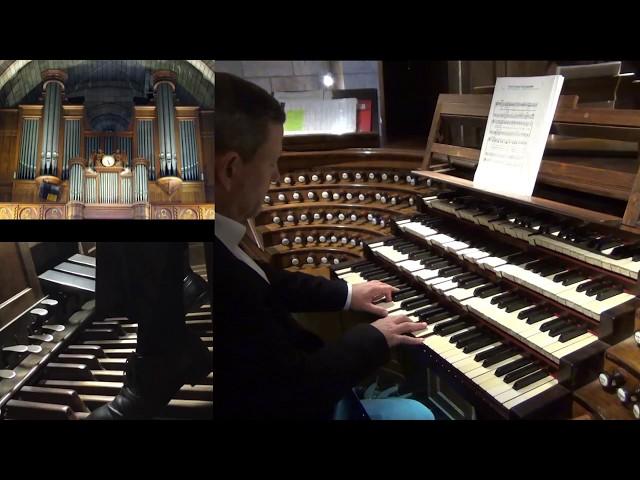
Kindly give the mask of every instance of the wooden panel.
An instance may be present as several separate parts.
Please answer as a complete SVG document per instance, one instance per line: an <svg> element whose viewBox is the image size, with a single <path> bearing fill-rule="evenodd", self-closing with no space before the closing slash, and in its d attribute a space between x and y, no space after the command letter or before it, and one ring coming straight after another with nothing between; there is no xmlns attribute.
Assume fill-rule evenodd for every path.
<svg viewBox="0 0 640 480"><path fill-rule="evenodd" d="M183 204L206 203L204 186L202 182L184 182L179 191L170 196L160 189L155 182L149 182L149 202L156 204Z"/></svg>
<svg viewBox="0 0 640 480"><path fill-rule="evenodd" d="M214 178L214 111L202 111L200 118L201 144L202 148L202 164L205 181L206 202L214 202L214 187L215 183Z"/></svg>
<svg viewBox="0 0 640 480"><path fill-rule="evenodd" d="M11 200L16 203L34 203L38 201L37 194L37 188L34 180L15 180L13 183L13 188L12 193Z"/></svg>
<svg viewBox="0 0 640 480"><path fill-rule="evenodd" d="M168 205L164 206L160 205L152 205L151 210L151 218L159 220L213 220L213 204L201 204L199 205Z"/></svg>
<svg viewBox="0 0 640 480"><path fill-rule="evenodd" d="M491 192L491 195L520 203L526 205L535 207L592 222L599 223L611 222L613 224L619 224L621 219L617 217L556 202L542 198L534 197L519 197L503 195L499 193ZM431 171L415 171L413 173L446 183L450 185L459 187L482 193L487 193L486 191L474 188L471 181Z"/></svg>
<svg viewBox="0 0 640 480"><path fill-rule="evenodd" d="M11 242L0 242L0 263L3 267L0 271L0 330L22 312L42 297L40 287L30 255L27 243Z"/></svg>
<svg viewBox="0 0 640 480"><path fill-rule="evenodd" d="M5 185L12 180L16 167L15 163L17 159L18 139L18 110L0 110L0 184ZM0 192L0 197L4 193Z"/></svg>

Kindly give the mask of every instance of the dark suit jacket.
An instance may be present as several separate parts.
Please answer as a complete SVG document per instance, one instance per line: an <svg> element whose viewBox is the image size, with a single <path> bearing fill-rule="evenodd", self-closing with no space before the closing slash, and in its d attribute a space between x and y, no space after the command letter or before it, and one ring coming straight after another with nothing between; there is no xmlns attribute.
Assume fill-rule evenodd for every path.
<svg viewBox="0 0 640 480"><path fill-rule="evenodd" d="M215 267L213 305L215 327L214 338L214 418L254 418L265 419L288 418L331 418L336 404L359 381L376 370L388 360L389 350L384 336L371 325L360 325L350 330L337 342L326 345L316 336L304 329L291 317L290 312L341 310L347 298L347 284L342 281L331 281L301 273L294 273L259 264L270 280L270 286L251 268L239 260L216 238L214 242Z"/></svg>

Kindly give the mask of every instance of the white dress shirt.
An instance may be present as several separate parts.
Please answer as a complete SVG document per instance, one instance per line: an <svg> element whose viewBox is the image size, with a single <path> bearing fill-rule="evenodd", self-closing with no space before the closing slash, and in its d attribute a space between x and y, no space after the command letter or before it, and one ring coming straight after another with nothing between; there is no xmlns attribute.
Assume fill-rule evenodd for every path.
<svg viewBox="0 0 640 480"><path fill-rule="evenodd" d="M236 221L224 216L216 212L215 227L215 235L235 257L247 265L259 275L268 283L270 283L264 270L248 255L239 247L239 245L246 232L246 227ZM352 285L347 283L348 291L347 298L343 310L348 310L351 304L352 290Z"/></svg>

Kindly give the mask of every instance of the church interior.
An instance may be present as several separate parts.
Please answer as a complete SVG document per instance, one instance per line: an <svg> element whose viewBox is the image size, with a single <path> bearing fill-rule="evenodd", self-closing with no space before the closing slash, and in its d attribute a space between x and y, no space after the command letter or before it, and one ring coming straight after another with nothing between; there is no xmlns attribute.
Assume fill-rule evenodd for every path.
<svg viewBox="0 0 640 480"><path fill-rule="evenodd" d="M356 284L378 279L400 289L387 309L427 323L427 329L413 334L424 339L420 349L394 351L390 362L355 388L361 398L411 397L429 407L437 419L533 419L640 420L640 99L640 62L614 60L600 61L215 61L215 71L232 73L263 88L283 104L286 114L279 180L272 182L259 214L249 223L241 248L252 257L276 267ZM479 163L497 78L562 75L564 80L531 196L513 197L474 187L473 178ZM334 341L355 325L372 321L370 315L344 312L295 314L297 321L326 341ZM6 157L0 158L0 193L22 202L20 183L35 180L9 177L19 166L15 151L8 169ZM34 76L31 94L11 97L6 87L0 88L0 103L33 105L42 91L42 78ZM84 110L85 122L94 117L93 132L116 127L95 104L67 106ZM23 123L28 106L10 114Z"/></svg>
<svg viewBox="0 0 640 480"><path fill-rule="evenodd" d="M178 219L201 220L213 218L213 124L214 83L213 60L0 60L0 219Z"/></svg>

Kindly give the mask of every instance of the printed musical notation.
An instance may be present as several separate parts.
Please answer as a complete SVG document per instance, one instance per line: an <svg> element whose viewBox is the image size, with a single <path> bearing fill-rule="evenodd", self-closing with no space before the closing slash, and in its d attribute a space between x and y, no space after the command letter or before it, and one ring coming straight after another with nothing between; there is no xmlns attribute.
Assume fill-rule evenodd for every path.
<svg viewBox="0 0 640 480"><path fill-rule="evenodd" d="M496 85L489 115L478 166L474 179L474 185L480 188L518 195L530 196L533 191L543 152L562 84L562 76L499 78Z"/></svg>

